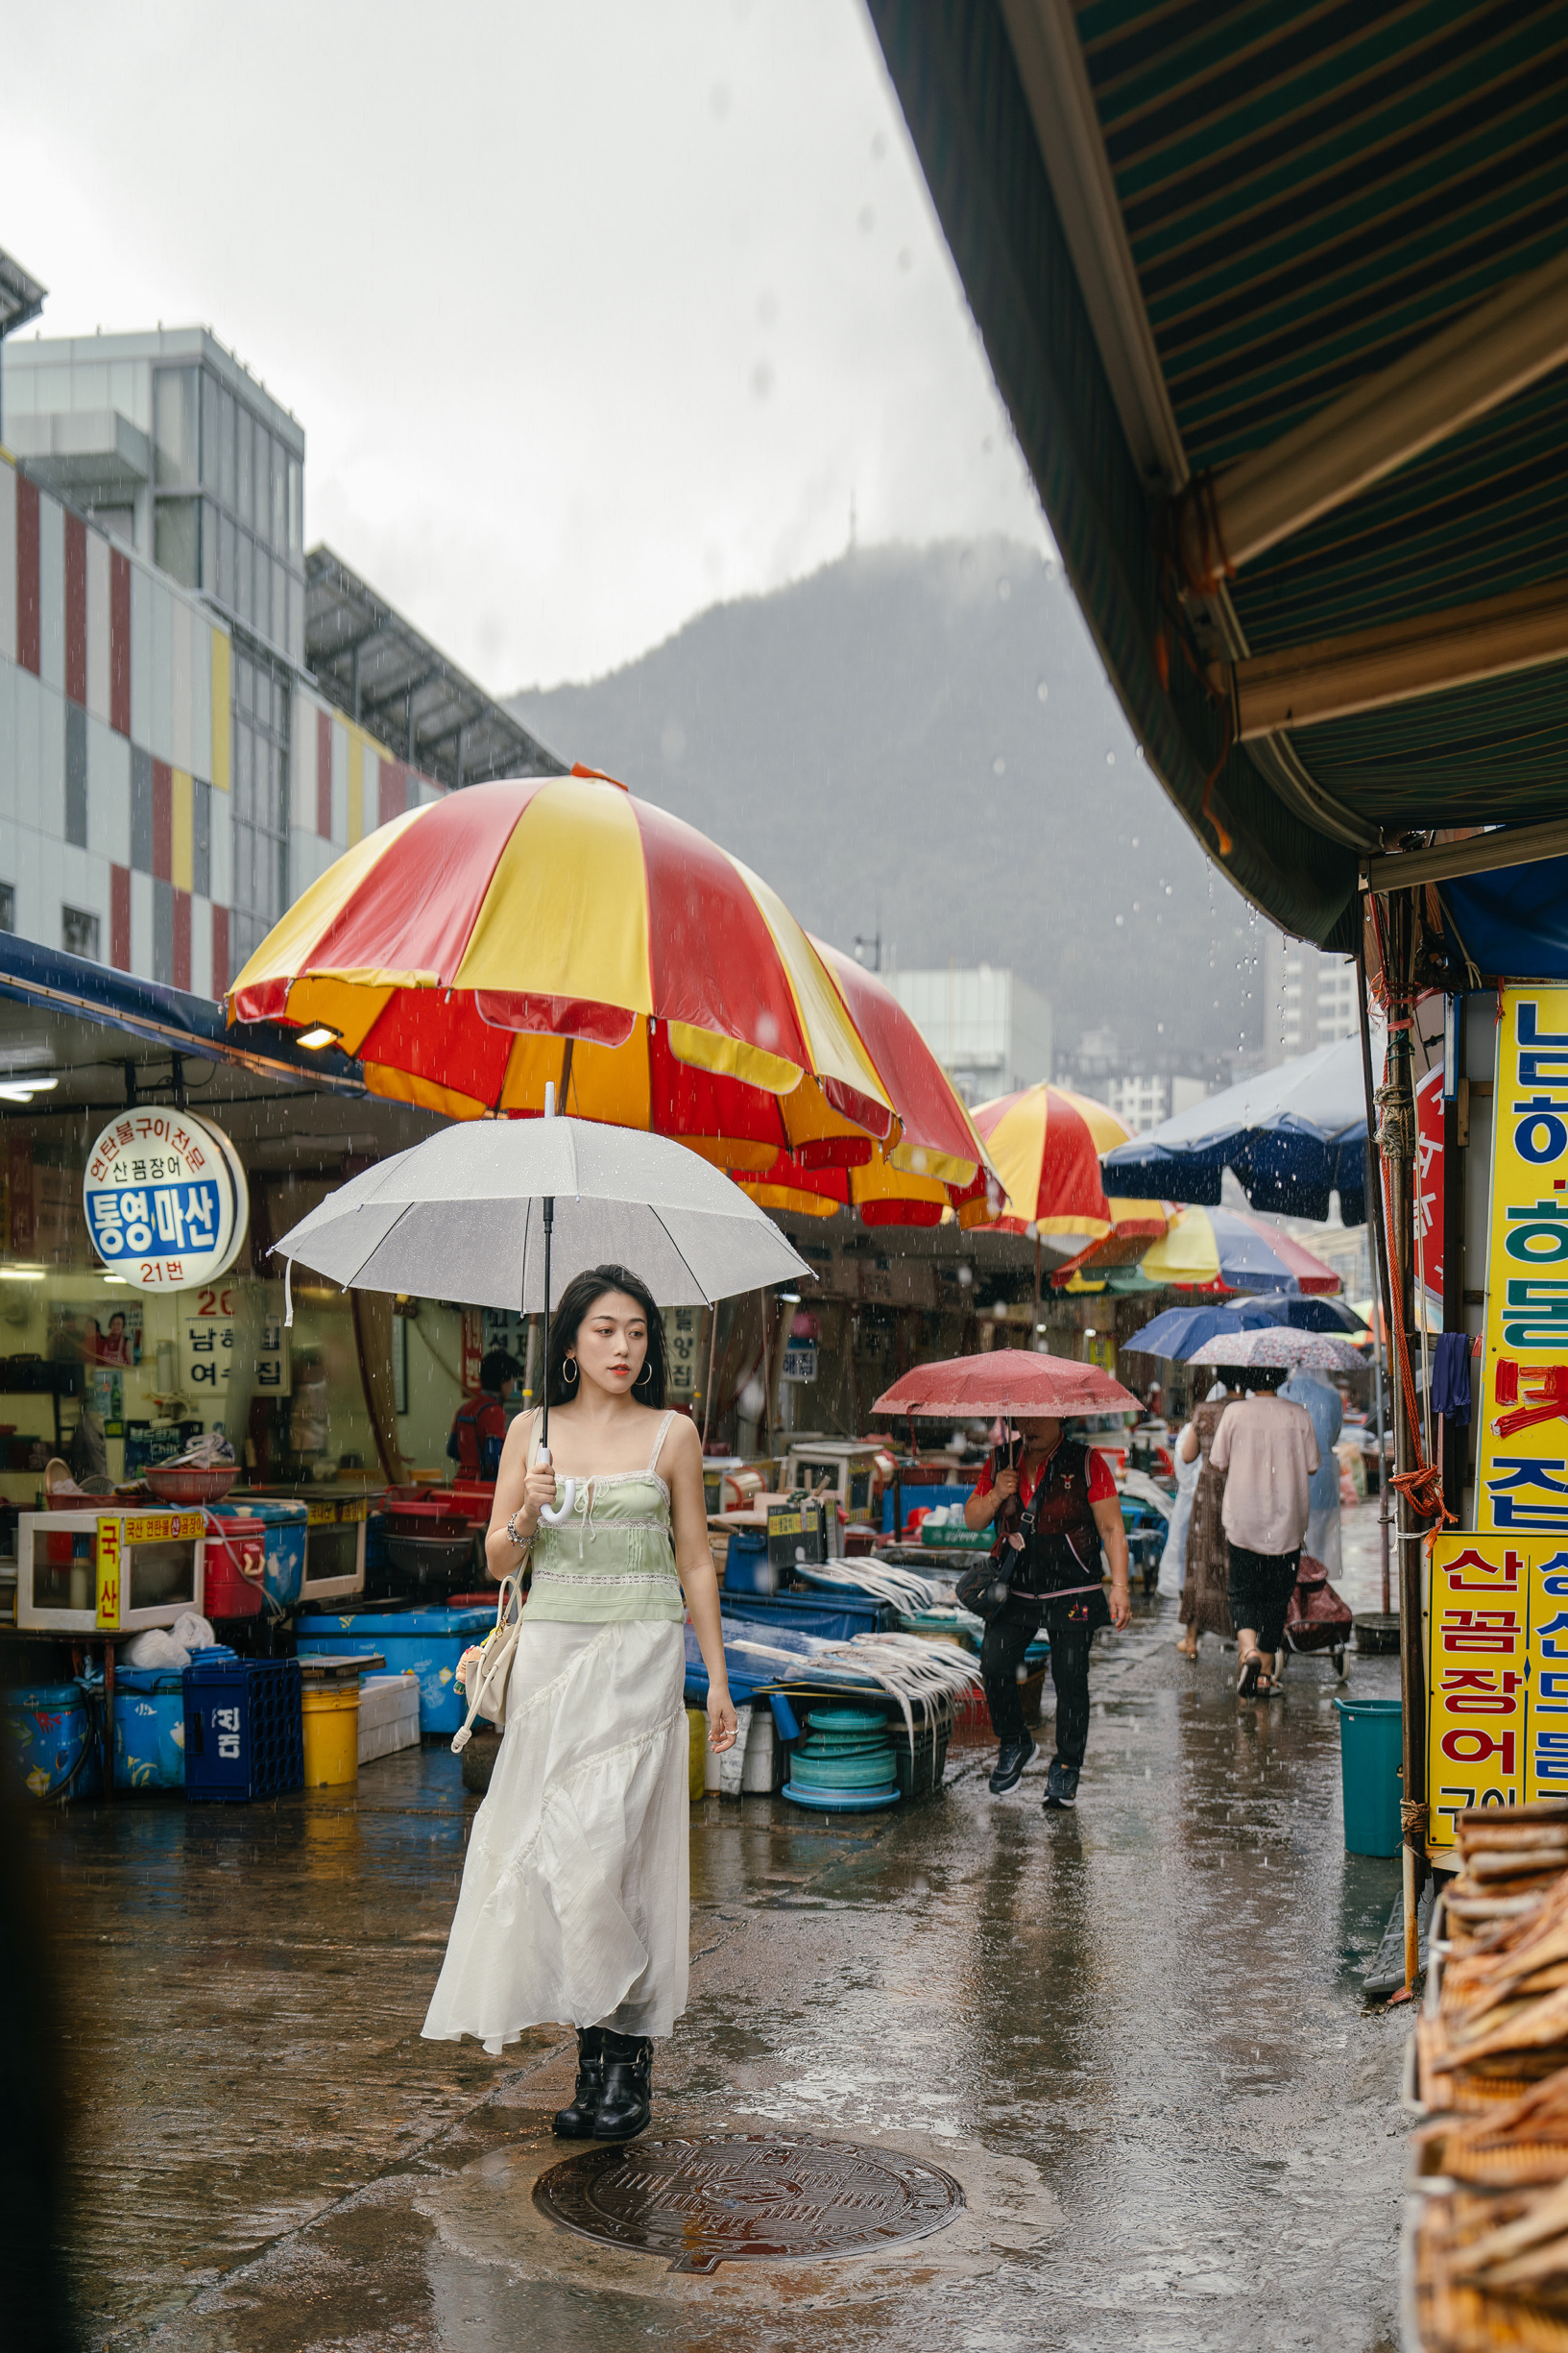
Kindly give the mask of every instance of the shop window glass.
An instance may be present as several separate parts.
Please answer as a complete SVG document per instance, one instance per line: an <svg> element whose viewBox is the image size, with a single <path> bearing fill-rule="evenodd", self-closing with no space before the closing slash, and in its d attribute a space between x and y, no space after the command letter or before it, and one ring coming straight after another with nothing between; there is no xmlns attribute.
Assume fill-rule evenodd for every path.
<svg viewBox="0 0 1568 2353"><path fill-rule="evenodd" d="M220 467L219 494L227 507L232 512L237 500L236 406L233 397L228 389L220 387L219 396Z"/></svg>
<svg viewBox="0 0 1568 2353"><path fill-rule="evenodd" d="M201 441L201 479L203 488L216 495L221 489L221 431L219 422L221 388L213 376L204 371L201 377L202 430Z"/></svg>
<svg viewBox="0 0 1568 2353"><path fill-rule="evenodd" d="M154 435L156 453L156 479L158 484L191 484L198 479L199 439L198 373L194 368L161 369L156 373L154 392Z"/></svg>
<svg viewBox="0 0 1568 2353"><path fill-rule="evenodd" d="M253 522L258 543L265 544L270 538L271 522L270 436L260 423L253 425L254 508Z"/></svg>
<svg viewBox="0 0 1568 2353"><path fill-rule="evenodd" d="M14 886L4 883L0 887L0 932L10 934L14 932Z"/></svg>
<svg viewBox="0 0 1568 2353"><path fill-rule="evenodd" d="M95 961L100 959L100 922L96 913L63 905L61 911L61 944L64 952Z"/></svg>
<svg viewBox="0 0 1568 2353"><path fill-rule="evenodd" d="M249 525L253 522L253 422L248 411L241 407L236 412L237 486L236 507L241 522Z"/></svg>
<svg viewBox="0 0 1568 2353"><path fill-rule="evenodd" d="M155 510L155 562L157 568L187 588L196 588L199 578L200 533L200 499L159 497Z"/></svg>

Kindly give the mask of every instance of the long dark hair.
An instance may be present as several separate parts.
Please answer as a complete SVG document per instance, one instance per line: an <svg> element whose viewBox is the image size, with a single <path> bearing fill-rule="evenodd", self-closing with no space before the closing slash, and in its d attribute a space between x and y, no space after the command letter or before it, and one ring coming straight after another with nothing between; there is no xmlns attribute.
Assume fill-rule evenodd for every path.
<svg viewBox="0 0 1568 2353"><path fill-rule="evenodd" d="M662 1410L665 1403L667 1365L663 1318L648 1287L638 1275L622 1266L610 1264L583 1271L566 1286L554 1309L546 1363L546 1396L551 1407L567 1403L580 1387L580 1376L567 1380L563 1377L567 1357L574 1352L579 1330L599 1299L613 1292L632 1297L642 1311L647 1327L647 1356L631 1393L639 1402Z"/></svg>

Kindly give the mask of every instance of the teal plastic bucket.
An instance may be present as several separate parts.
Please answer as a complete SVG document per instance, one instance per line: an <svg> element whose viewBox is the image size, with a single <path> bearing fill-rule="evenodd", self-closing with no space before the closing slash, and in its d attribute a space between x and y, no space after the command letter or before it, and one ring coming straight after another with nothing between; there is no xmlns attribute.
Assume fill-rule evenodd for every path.
<svg viewBox="0 0 1568 2353"><path fill-rule="evenodd" d="M1354 1855L1387 1857L1398 1854L1401 1844L1402 1702L1397 1699L1335 1699L1339 1715L1345 1850Z"/></svg>

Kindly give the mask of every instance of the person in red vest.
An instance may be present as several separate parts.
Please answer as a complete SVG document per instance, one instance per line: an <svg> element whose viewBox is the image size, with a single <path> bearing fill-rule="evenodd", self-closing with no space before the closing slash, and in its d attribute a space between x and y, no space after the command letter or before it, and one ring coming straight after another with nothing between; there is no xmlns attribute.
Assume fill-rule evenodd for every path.
<svg viewBox="0 0 1568 2353"><path fill-rule="evenodd" d="M1001 1751L988 1786L998 1796L1013 1789L1036 1749L1025 1725L1018 1685L1029 1642L1044 1628L1056 1697L1055 1752L1048 1771L1045 1810L1055 1813L1074 1807L1090 1725L1089 1661L1094 1633L1106 1624L1124 1629L1130 1617L1128 1547L1115 1483L1102 1453L1065 1434L1061 1420L1039 1417L1015 1422L1025 1443L1016 1464L994 1452L964 1508L965 1524L976 1532L991 1523L1013 1498L1025 1509L1012 1535L1005 1555L1009 1598L987 1623L981 1653L981 1677ZM1102 1566L1108 1561L1111 1586L1108 1603L1102 1589Z"/></svg>
<svg viewBox="0 0 1568 2353"><path fill-rule="evenodd" d="M514 1389L518 1375L517 1361L504 1349L492 1349L481 1359L479 1394L464 1400L455 1415L446 1444L447 1457L458 1467L458 1476L469 1479L495 1480L509 1423L504 1404Z"/></svg>

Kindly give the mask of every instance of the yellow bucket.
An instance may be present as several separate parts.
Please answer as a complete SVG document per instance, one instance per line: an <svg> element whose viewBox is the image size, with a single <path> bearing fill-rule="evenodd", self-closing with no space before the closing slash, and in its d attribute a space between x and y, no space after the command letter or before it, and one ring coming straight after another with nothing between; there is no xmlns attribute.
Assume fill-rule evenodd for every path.
<svg viewBox="0 0 1568 2353"><path fill-rule="evenodd" d="M709 1726L706 1710L688 1708L687 1711L688 1728L688 1794L691 1802L701 1802L706 1792Z"/></svg>
<svg viewBox="0 0 1568 2353"><path fill-rule="evenodd" d="M304 1782L307 1787L351 1784L357 1783L360 1689L357 1684L303 1690L302 1694Z"/></svg>

